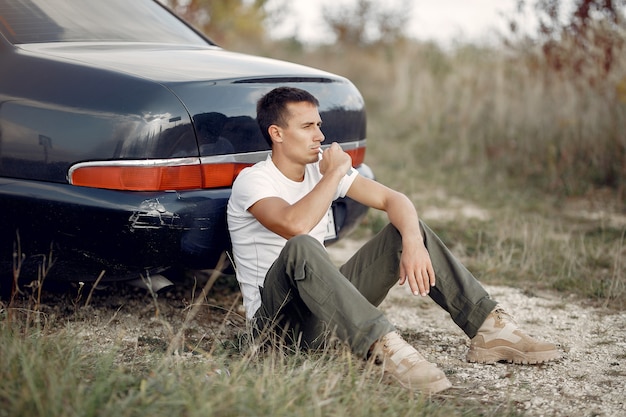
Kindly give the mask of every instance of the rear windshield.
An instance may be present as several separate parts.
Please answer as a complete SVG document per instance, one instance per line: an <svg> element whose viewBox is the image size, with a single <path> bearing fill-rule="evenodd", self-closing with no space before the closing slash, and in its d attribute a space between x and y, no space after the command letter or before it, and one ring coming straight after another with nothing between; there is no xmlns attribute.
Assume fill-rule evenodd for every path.
<svg viewBox="0 0 626 417"><path fill-rule="evenodd" d="M207 41L153 0L0 0L0 31L13 44L55 42L147 42L206 45Z"/></svg>

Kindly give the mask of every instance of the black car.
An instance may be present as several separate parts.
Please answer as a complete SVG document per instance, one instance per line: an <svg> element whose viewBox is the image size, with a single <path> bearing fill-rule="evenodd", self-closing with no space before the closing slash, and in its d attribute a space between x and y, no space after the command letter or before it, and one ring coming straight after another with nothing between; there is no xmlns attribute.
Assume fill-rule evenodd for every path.
<svg viewBox="0 0 626 417"><path fill-rule="evenodd" d="M308 90L319 99L327 143L337 141L352 155L354 165L363 175L373 176L364 163L366 124L364 101L355 86L345 78L305 66L224 51L157 2L149 0L0 0L0 262L1 286L6 285L15 265L21 264L21 278L35 277L43 259L54 260L46 279L93 281L104 271L104 280L134 279L143 274L186 269L211 269L230 244L224 214L233 179L241 169L267 157L268 149L254 118L257 98L278 85L292 85ZM329 230L328 242L338 239L359 222L367 209L346 198L333 205L334 230Z"/></svg>

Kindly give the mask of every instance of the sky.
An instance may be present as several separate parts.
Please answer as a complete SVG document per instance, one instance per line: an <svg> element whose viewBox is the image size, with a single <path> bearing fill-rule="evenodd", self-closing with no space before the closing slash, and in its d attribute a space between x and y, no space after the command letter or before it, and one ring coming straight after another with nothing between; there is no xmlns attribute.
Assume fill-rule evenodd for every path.
<svg viewBox="0 0 626 417"><path fill-rule="evenodd" d="M412 10L410 23L408 29L409 36L422 40L432 40L446 45L457 40L477 42L489 41L494 39L494 28L502 31L506 30L506 19L500 14L505 13L510 14L515 8L516 0L412 0ZM297 35L300 40L313 43L323 41L328 39L321 16L322 7L340 3L353 4L357 0L290 0L291 18L286 19L285 23L277 27L273 31L274 36L283 37ZM532 19L527 17L523 23L530 31L534 26ZM391 5L398 0L387 0Z"/></svg>

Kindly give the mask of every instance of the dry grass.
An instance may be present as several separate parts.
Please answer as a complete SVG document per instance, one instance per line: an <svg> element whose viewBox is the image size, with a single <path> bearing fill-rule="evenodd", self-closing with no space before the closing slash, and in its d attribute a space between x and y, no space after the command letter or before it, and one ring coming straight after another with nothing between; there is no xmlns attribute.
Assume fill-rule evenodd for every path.
<svg viewBox="0 0 626 417"><path fill-rule="evenodd" d="M495 177L512 182L521 187L533 187L546 192L563 196L582 195L598 187L610 187L623 203L626 195L626 54L619 55L610 73L590 84L582 77L552 70L534 51L515 52L464 45L446 53L434 45L407 42L398 45L365 49L343 49L335 45L310 51L273 47L268 55L304 63L346 76L354 82L364 95L368 107L369 127L369 163L400 170L405 178L415 174L410 168L416 164L425 165L433 170L472 176L475 180L491 180Z"/></svg>
<svg viewBox="0 0 626 417"><path fill-rule="evenodd" d="M410 195L420 209L420 196L432 197L431 188L445 189L450 196L456 196L490 210L491 220L477 224L468 224L462 221L435 225L462 251L466 248L466 261L489 281L534 285L576 293L618 308L626 306L624 262L626 252L624 248L626 190L626 54L616 55L611 72L601 77L554 71L534 50L502 50L463 45L447 53L433 45L407 42L389 47L344 49L336 45L309 50L285 47L273 49L270 55L319 67L349 77L363 93L368 109L368 151L366 160L381 181ZM380 224L374 217L369 223Z"/></svg>
<svg viewBox="0 0 626 417"><path fill-rule="evenodd" d="M156 338L150 351L137 358L122 341L110 346L99 341L88 345L80 333L52 322L41 328L30 327L26 322L8 322L4 316L0 323L0 416L146 416L324 416L383 416L415 415L441 417L446 416L483 416L518 415L513 405L504 403L480 404L452 395L425 397L408 391L398 386L381 383L380 368L355 357L343 346L337 345L318 352L305 352L277 342L264 343L238 337L211 341L215 348L210 353L201 349L172 354L166 345L179 343L175 338ZM92 328L94 323L75 323L77 329Z"/></svg>

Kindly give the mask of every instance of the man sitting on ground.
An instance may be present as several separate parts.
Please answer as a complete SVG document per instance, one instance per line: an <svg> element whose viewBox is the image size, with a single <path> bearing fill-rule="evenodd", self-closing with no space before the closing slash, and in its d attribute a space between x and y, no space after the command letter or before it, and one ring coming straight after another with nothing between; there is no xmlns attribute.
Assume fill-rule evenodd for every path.
<svg viewBox="0 0 626 417"><path fill-rule="evenodd" d="M547 362L561 357L555 345L536 340L521 331L474 277L450 252L432 230L419 219L414 206L405 195L360 175L352 167L351 157L335 142L320 155L323 136L317 98L304 90L280 86L262 97L257 104L257 121L272 150L267 159L241 172L233 186L227 214L236 267L247 317L257 333L272 328L293 335L294 340L309 348L319 347L330 331L348 344L355 354L374 360L383 367L384 372L408 388L427 393L439 392L452 385L438 366L429 362L397 333L394 327L377 307L396 283L408 285L414 295L429 296L444 309L471 340L467 359L472 362L489 363L504 361L522 364ZM344 196L387 213L390 223L341 267L335 267L323 245L327 222L327 212L333 200Z"/></svg>

